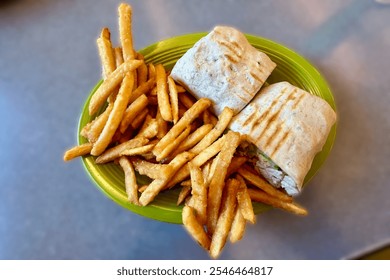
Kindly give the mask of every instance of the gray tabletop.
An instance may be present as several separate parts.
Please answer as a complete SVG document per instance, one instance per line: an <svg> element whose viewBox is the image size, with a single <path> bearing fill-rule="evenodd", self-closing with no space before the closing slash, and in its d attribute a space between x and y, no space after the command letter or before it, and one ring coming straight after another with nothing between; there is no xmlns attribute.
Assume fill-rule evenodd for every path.
<svg viewBox="0 0 390 280"><path fill-rule="evenodd" d="M111 27L113 37L117 39L117 8L119 1L96 1L2 0L0 4L0 181L0 259L203 259L209 257L189 236L180 225L168 224L144 218L122 208L103 195L88 178L79 159L65 164L62 158L64 150L76 143L76 130L81 109L90 90L100 78L100 64L95 42L102 26ZM390 241L390 113L389 51L390 47L390 6L371 1L302 1L170 1L130 1L134 9L134 45L139 49L160 40L181 34L210 30L214 25L223 24L234 26L245 32L269 38L290 47L310 60L326 78L334 93L339 115L337 136L333 151L323 167L297 200L311 211L309 216L302 218L275 209L258 217L257 225L248 226L245 236L238 244L227 245L220 258L227 259L338 259L347 258Z"/></svg>

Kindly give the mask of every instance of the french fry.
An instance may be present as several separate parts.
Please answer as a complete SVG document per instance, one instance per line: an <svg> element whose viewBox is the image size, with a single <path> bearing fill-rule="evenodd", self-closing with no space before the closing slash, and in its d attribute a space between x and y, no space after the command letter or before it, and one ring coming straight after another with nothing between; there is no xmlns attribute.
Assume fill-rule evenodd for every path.
<svg viewBox="0 0 390 280"><path fill-rule="evenodd" d="M176 172L186 163L193 157L193 154L192 154L188 152L183 152L175 157L172 161L167 165L171 167L171 168L165 178L161 179L159 178L154 180L145 190L142 194L139 200L141 205L145 206L149 204L155 197L165 186Z"/></svg>
<svg viewBox="0 0 390 280"><path fill-rule="evenodd" d="M120 129L121 133L125 133L124 132L130 124L137 116L141 111L147 107L148 103L148 98L144 95L142 95L139 97L132 103L128 106L124 114L120 124Z"/></svg>
<svg viewBox="0 0 390 280"><path fill-rule="evenodd" d="M265 192L274 197L284 201L291 202L293 198L284 193L278 190L267 182L262 178L258 175L251 172L250 172L245 166L238 169L238 173L246 180L253 185L261 189Z"/></svg>
<svg viewBox="0 0 390 280"><path fill-rule="evenodd" d="M142 155L152 151L153 147L154 149L155 144L147 144L147 145L139 147L128 149L125 150L120 153L121 156L129 156Z"/></svg>
<svg viewBox="0 0 390 280"><path fill-rule="evenodd" d="M131 126L133 129L137 129L142 126L144 121L148 115L149 114L149 110L148 108L144 108L134 119L131 124Z"/></svg>
<svg viewBox="0 0 390 280"><path fill-rule="evenodd" d="M170 101L172 112L172 119L174 124L176 124L178 120L179 116L178 91L177 93L176 85L172 77L168 76L168 84Z"/></svg>
<svg viewBox="0 0 390 280"><path fill-rule="evenodd" d="M165 174L169 174L171 167L166 164L153 163L145 160L139 159L133 159L132 162L134 166L135 170L137 170L139 174L145 175L152 179L159 179L157 178L163 179L165 178Z"/></svg>
<svg viewBox="0 0 390 280"><path fill-rule="evenodd" d="M182 93L186 92L186 90L183 86L176 84L176 86L178 93Z"/></svg>
<svg viewBox="0 0 390 280"><path fill-rule="evenodd" d="M182 219L184 227L187 231L192 237L195 240L206 250L209 250L210 244L210 239L206 233L203 227L196 218L194 211L191 207L187 206L184 206L182 213Z"/></svg>
<svg viewBox="0 0 390 280"><path fill-rule="evenodd" d="M87 139L88 137L89 142L96 142L100 135L106 123L113 108L113 103L109 103L109 104L103 113L98 116L92 124L87 134Z"/></svg>
<svg viewBox="0 0 390 280"><path fill-rule="evenodd" d="M236 209L235 213L230 232L230 242L234 243L242 239L242 238L244 234L246 225L246 221L241 213L240 209L237 206Z"/></svg>
<svg viewBox="0 0 390 280"><path fill-rule="evenodd" d="M89 105L89 114L91 115L95 114L100 107L104 104L109 96L112 92L122 81L127 74L128 73L133 71L141 65L143 61L135 60L128 60L122 64L113 72L109 75L107 77L96 91L91 98Z"/></svg>
<svg viewBox="0 0 390 280"><path fill-rule="evenodd" d="M158 124L157 120L148 115L145 120L143 125L140 129L138 133L134 138L143 137L147 138L148 139L154 138L157 134L158 130Z"/></svg>
<svg viewBox="0 0 390 280"><path fill-rule="evenodd" d="M114 48L114 52L115 58L116 68L118 67L124 62L122 48L120 47L116 47Z"/></svg>
<svg viewBox="0 0 390 280"><path fill-rule="evenodd" d="M147 81L148 69L148 68L144 61L143 64L138 68L137 69L137 81L138 87L143 84ZM143 55L139 53L137 53L137 59L140 60L145 61Z"/></svg>
<svg viewBox="0 0 390 280"><path fill-rule="evenodd" d="M207 221L207 191L204 180L202 172L200 168L188 162L189 171L190 169L191 185L192 189L191 192L192 196L190 201L188 205L192 207L195 211L197 218L202 225L205 225Z"/></svg>
<svg viewBox="0 0 390 280"><path fill-rule="evenodd" d="M204 125L200 127L197 129L192 133L180 144L175 153L179 153L190 149L194 146L205 137L205 135L214 127L210 124L204 124Z"/></svg>
<svg viewBox="0 0 390 280"><path fill-rule="evenodd" d="M236 205L236 199L237 189L240 184L238 180L234 179L229 179L226 184L221 204L221 211L216 224L215 229L213 232L210 247L210 254L212 258L217 258L224 246L231 228L234 217Z"/></svg>
<svg viewBox="0 0 390 280"><path fill-rule="evenodd" d="M132 139L128 141L113 147L107 150L98 157L96 158L95 162L98 164L103 164L114 160L119 157L121 152L127 149L138 147L139 147L146 144L149 140L145 138L139 137L141 138Z"/></svg>
<svg viewBox="0 0 390 280"><path fill-rule="evenodd" d="M149 92L153 89L151 88L155 87L156 82L155 78L150 78L149 80L142 84L137 87L133 92L131 97L130 98L129 103L131 103L135 100L140 96L144 94L149 96Z"/></svg>
<svg viewBox="0 0 390 280"><path fill-rule="evenodd" d="M183 116L169 131L160 141L152 152L157 155L171 142L184 130L206 109L211 105L211 101L209 99L201 98L189 109L186 112Z"/></svg>
<svg viewBox="0 0 390 280"><path fill-rule="evenodd" d="M158 125L157 136L158 139L162 139L167 133L168 129L168 125L167 123L162 117L159 109L157 108L156 120Z"/></svg>
<svg viewBox="0 0 390 280"><path fill-rule="evenodd" d="M239 156L234 156L228 168L227 174L227 178L228 177L234 173L246 162L247 162L248 158L247 157Z"/></svg>
<svg viewBox="0 0 390 280"><path fill-rule="evenodd" d="M94 144L90 154L97 156L104 152L104 151L110 143L113 136L115 132L119 126L126 109L127 104L132 91L134 80L133 75L129 73L124 78L117 96L114 103L113 108L105 125L102 132L97 140Z"/></svg>
<svg viewBox="0 0 390 280"><path fill-rule="evenodd" d="M226 135L223 146L221 150L216 159L217 160L213 178L211 179L208 190L208 194L207 217L208 215L207 227L209 232L213 233L217 223L219 210L221 202L222 192L224 187L227 170L236 149L240 143L241 138L239 133L229 131Z"/></svg>
<svg viewBox="0 0 390 280"><path fill-rule="evenodd" d="M116 69L115 57L110 38L110 32L108 28L103 28L100 36L97 40L98 51L100 57L103 70L103 78L105 78L110 74Z"/></svg>
<svg viewBox="0 0 390 280"><path fill-rule="evenodd" d="M63 159L65 161L69 161L79 156L81 156L86 155L90 153L93 145L92 143L85 143L71 148L67 150L64 154Z"/></svg>
<svg viewBox="0 0 390 280"><path fill-rule="evenodd" d="M178 96L181 103L188 109L190 108L194 105L196 101L192 100L194 99L186 93L183 93Z"/></svg>
<svg viewBox="0 0 390 280"><path fill-rule="evenodd" d="M136 177L134 169L130 161L125 156L121 156L119 159L119 163L123 170L125 175L125 187L129 202L136 205L139 205L138 198L138 186L136 181Z"/></svg>
<svg viewBox="0 0 390 280"><path fill-rule="evenodd" d="M157 155L156 158L157 161L162 161L162 160L167 158L180 144L184 139L186 139L190 132L191 128L189 127L187 127L175 140L167 145L162 152Z"/></svg>
<svg viewBox="0 0 390 280"><path fill-rule="evenodd" d="M178 205L182 204L185 199L191 194L191 185L186 185L188 186L183 186L178 196L177 202L177 206Z"/></svg>
<svg viewBox="0 0 390 280"><path fill-rule="evenodd" d="M239 180L240 184L238 188L237 195L238 208L240 211L244 219L248 221L253 224L255 223L256 219L256 217L254 213L253 208L252 202L245 182L243 178L239 175L235 177Z"/></svg>
<svg viewBox="0 0 390 280"><path fill-rule="evenodd" d="M193 153L198 153L215 141L224 131L230 122L233 116L233 110L226 106L219 117L219 120L215 127L195 146L189 151Z"/></svg>
<svg viewBox="0 0 390 280"><path fill-rule="evenodd" d="M121 3L118 8L119 22L119 28L120 40L123 51L123 56L125 61L127 61L135 58L135 53L133 45L132 26L132 9L130 5L123 3Z"/></svg>
<svg viewBox="0 0 390 280"><path fill-rule="evenodd" d="M156 75L157 96L158 98L158 107L161 113L162 118L166 121L171 122L172 120L172 112L168 94L167 83L166 73L164 68L162 64L155 65Z"/></svg>
<svg viewBox="0 0 390 280"><path fill-rule="evenodd" d="M156 72L155 67L153 63L149 63L148 66L148 78L151 79L153 78L154 80L156 77Z"/></svg>
<svg viewBox="0 0 390 280"><path fill-rule="evenodd" d="M285 210L298 215L302 215L304 216L308 214L307 210L305 209L301 206L295 203L291 202L287 202L274 197L268 194L261 190L248 188L248 192L252 200L266 204L278 208Z"/></svg>

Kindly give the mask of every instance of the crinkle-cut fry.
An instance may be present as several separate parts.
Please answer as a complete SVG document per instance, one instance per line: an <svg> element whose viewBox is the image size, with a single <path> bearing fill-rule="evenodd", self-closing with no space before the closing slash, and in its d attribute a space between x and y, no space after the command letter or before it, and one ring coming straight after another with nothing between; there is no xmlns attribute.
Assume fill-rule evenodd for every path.
<svg viewBox="0 0 390 280"><path fill-rule="evenodd" d="M146 95L150 95L150 91L155 87L156 81L154 77L152 78L151 78L144 83L138 86L133 92L131 97L130 98L129 103L131 103L135 100L140 96L144 94Z"/></svg>
<svg viewBox="0 0 390 280"><path fill-rule="evenodd" d="M284 201L291 202L293 198L289 196L271 185L264 179L257 174L253 173L243 166L238 169L238 173L247 181L252 185L253 185L259 188L270 195L274 197Z"/></svg>
<svg viewBox="0 0 390 280"><path fill-rule="evenodd" d="M175 153L179 153L190 149L203 139L212 129L214 125L208 124L204 124L189 135L179 146L175 152Z"/></svg>
<svg viewBox="0 0 390 280"><path fill-rule="evenodd" d="M229 179L226 184L222 198L220 203L221 205L221 210L214 230L212 236L210 247L210 254L212 258L217 258L221 252L225 244L233 222L235 212L236 204L236 199L237 189L240 184L238 180L234 179Z"/></svg>
<svg viewBox="0 0 390 280"><path fill-rule="evenodd" d="M195 211L197 218L202 225L205 225L207 221L207 191L205 183L201 169L197 166L190 163L187 163L190 171L191 183L191 189L192 187L191 194L192 196L188 205L192 207Z"/></svg>
<svg viewBox="0 0 390 280"><path fill-rule="evenodd" d="M231 120L233 116L233 110L228 107L225 107L219 117L219 120L216 125L199 143L190 150L190 152L194 153L198 153L215 141L219 136L223 134L224 131L227 127Z"/></svg>
<svg viewBox="0 0 390 280"><path fill-rule="evenodd" d="M224 142L225 136L224 136L219 139L192 159L190 162L196 166L201 166L214 156L221 151ZM167 188L173 187L174 186L184 180L190 175L188 166L186 165L181 168L167 186Z"/></svg>
<svg viewBox="0 0 390 280"><path fill-rule="evenodd" d="M124 78L117 96L114 103L113 108L103 129L97 140L94 144L90 154L97 156L104 152L104 151L110 143L114 134L119 126L126 109L129 98L133 89L134 79L133 75L129 72Z"/></svg>
<svg viewBox="0 0 390 280"><path fill-rule="evenodd" d="M158 161L162 161L164 159L168 158L169 155L179 146L182 141L187 138L190 133L191 127L187 127L181 134L165 147L163 151L156 156L156 160Z"/></svg>
<svg viewBox="0 0 390 280"><path fill-rule="evenodd" d="M148 108L144 108L134 119L131 124L131 126L133 129L137 129L143 125L145 119L149 113L149 109Z"/></svg>
<svg viewBox="0 0 390 280"><path fill-rule="evenodd" d="M113 108L113 103L109 103L109 104L103 113L98 116L92 124L88 132L87 137L89 141L93 143L96 142L100 135L110 115Z"/></svg>
<svg viewBox="0 0 390 280"><path fill-rule="evenodd" d="M147 145L139 147L128 149L125 150L120 153L121 156L129 156L142 155L147 153L151 151L155 145L156 144L147 144Z"/></svg>
<svg viewBox="0 0 390 280"><path fill-rule="evenodd" d="M211 105L211 101L205 98L201 98L190 108L186 111L182 118L174 125L160 141L152 152L156 155L162 152L163 149L172 141L184 130L206 109Z"/></svg>
<svg viewBox="0 0 390 280"><path fill-rule="evenodd" d="M179 116L179 107L178 94L175 82L171 76L168 76L168 84L170 101L172 112L172 119L174 124L176 124L178 120Z"/></svg>
<svg viewBox="0 0 390 280"><path fill-rule="evenodd" d="M205 250L209 250L210 246L210 239L206 233L203 227L199 222L197 219L193 209L192 208L188 206L184 206L183 208L182 215L182 219L184 227L194 240L196 240Z"/></svg>
<svg viewBox="0 0 390 280"><path fill-rule="evenodd" d="M139 200L141 205L145 206L149 204L155 197L166 185L169 181L182 166L186 163L193 158L194 155L188 152L183 152L175 157L172 161L167 165L171 167L171 168L167 173L165 178L158 178L151 182L144 192L142 194Z"/></svg>
<svg viewBox="0 0 390 280"><path fill-rule="evenodd" d="M182 204L185 200L191 193L191 185L186 185L185 187L184 185L180 191L179 196L178 194L177 205L178 205Z"/></svg>
<svg viewBox="0 0 390 280"><path fill-rule="evenodd" d="M157 136L158 139L161 139L167 134L168 130L168 124L162 117L159 109L157 107L156 120L158 125Z"/></svg>
<svg viewBox="0 0 390 280"><path fill-rule="evenodd" d="M227 174L227 178L228 177L234 173L244 164L248 161L248 158L243 156L234 156L228 168Z"/></svg>
<svg viewBox="0 0 390 280"><path fill-rule="evenodd" d="M139 97L132 103L128 106L124 114L120 124L120 129L121 133L125 133L124 132L131 123L137 116L141 111L147 107L148 103L148 99L146 95L142 95Z"/></svg>
<svg viewBox="0 0 390 280"><path fill-rule="evenodd" d="M136 138L140 137L144 137L149 139L153 138L157 135L158 129L158 124L157 120L148 115L145 120L144 123L140 129L138 133L135 137Z"/></svg>
<svg viewBox="0 0 390 280"><path fill-rule="evenodd" d="M144 57L142 54L138 53L137 54L137 58L138 60L142 60L143 62L139 68L137 70L137 81L138 87L147 81L148 77L148 68L144 61Z"/></svg>
<svg viewBox="0 0 390 280"><path fill-rule="evenodd" d="M153 163L146 160L138 159L133 159L132 162L134 166L135 170L137 170L138 174L145 175L152 179L159 179L157 178L163 179L167 176L165 175L171 173L171 168L172 167L167 164Z"/></svg>
<svg viewBox="0 0 390 280"><path fill-rule="evenodd" d="M119 27L120 41L123 51L123 56L125 61L130 60L135 58L135 53L133 44L132 25L132 7L129 5L125 3L121 3L118 8L119 22Z"/></svg>
<svg viewBox="0 0 390 280"><path fill-rule="evenodd" d="M122 48L120 47L116 47L114 48L114 52L115 58L116 68L118 67L124 62Z"/></svg>
<svg viewBox="0 0 390 280"><path fill-rule="evenodd" d="M235 177L239 180L240 184L238 188L237 195L238 208L240 211L244 219L248 221L253 224L256 222L256 217L254 213L253 208L252 202L249 194L247 186L244 179L239 175Z"/></svg>
<svg viewBox="0 0 390 280"><path fill-rule="evenodd" d="M230 131L226 134L222 149L216 158L216 164L214 172L214 175L211 180L209 185L208 192L207 219L207 227L209 232L213 233L215 229L217 223L223 189L225 185L225 180L227 172L228 167L239 144L240 144L241 138L240 134L236 132Z"/></svg>
<svg viewBox="0 0 390 280"><path fill-rule="evenodd" d="M102 83L96 91L91 98L89 105L89 114L92 115L97 112L97 111L106 101L109 96L116 87L122 82L124 78L128 73L133 71L141 65L143 61L135 60L128 60L122 64L113 72L109 75L107 77Z"/></svg>
<svg viewBox="0 0 390 280"><path fill-rule="evenodd" d="M237 206L235 212L235 213L230 232L230 238L229 236L230 242L234 243L242 239L242 238L244 234L246 225L246 221L243 216L239 208Z"/></svg>
<svg viewBox="0 0 390 280"><path fill-rule="evenodd" d="M114 160L119 157L121 152L127 149L138 147L139 147L148 143L149 141L148 139L140 137L141 138L132 139L126 142L122 143L107 150L98 157L96 158L95 163L100 164L106 163Z"/></svg>
<svg viewBox="0 0 390 280"><path fill-rule="evenodd" d="M157 89L158 107L161 113L162 118L166 121L171 122L172 120L172 111L168 93L167 80L165 69L162 64L159 64L155 66L156 72L156 85Z"/></svg>
<svg viewBox="0 0 390 280"><path fill-rule="evenodd" d="M90 153L93 145L92 143L85 143L71 148L67 150L64 154L63 159L65 161L69 161L79 156L81 156L86 155Z"/></svg>
<svg viewBox="0 0 390 280"><path fill-rule="evenodd" d="M283 201L275 197L270 195L259 189L256 189L248 188L248 192L252 200L276 207L298 215L307 215L308 213L306 209L296 203Z"/></svg>
<svg viewBox="0 0 390 280"><path fill-rule="evenodd" d="M123 170L125 175L125 186L126 192L128 199L129 202L136 205L139 205L138 198L138 186L136 180L136 176L133 165L132 167L132 164L128 158L122 155L119 159L119 163Z"/></svg>

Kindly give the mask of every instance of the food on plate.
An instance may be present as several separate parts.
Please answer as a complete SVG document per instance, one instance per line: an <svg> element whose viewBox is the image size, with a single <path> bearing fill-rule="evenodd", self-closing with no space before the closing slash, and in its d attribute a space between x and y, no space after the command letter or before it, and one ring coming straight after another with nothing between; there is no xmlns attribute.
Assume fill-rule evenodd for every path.
<svg viewBox="0 0 390 280"><path fill-rule="evenodd" d="M103 28L97 42L98 50L103 70L102 75L103 81L91 97L88 109L90 120L80 131L85 143L67 150L64 155L64 162L79 156L91 156L96 165L113 164L123 170L123 190L127 197L127 201L135 207L148 207L160 193L175 188L181 188L177 201L178 207L182 207L182 221L186 230L213 258L217 258L228 240L233 243L243 238L247 222L254 224L256 219L252 202L259 202L300 215L307 215L306 209L295 203L290 195L299 191L308 168L315 154L322 146L335 120L334 112L321 100L287 83L280 83L266 87L255 96L276 65L265 54L258 51L250 45L243 34L234 28L219 26L198 42L176 64L171 72L161 64L147 63L143 55L134 50L132 27L132 9L130 5L120 4L118 11L120 47L114 46L108 28ZM276 171L282 174L277 185L272 180ZM149 181L141 183L136 180L142 175L148 177ZM294 183L284 182L290 178Z"/></svg>
<svg viewBox="0 0 390 280"><path fill-rule="evenodd" d="M178 60L172 70L171 75L173 79L187 89L193 95L197 98L209 98L213 103L214 114L219 115L226 106L232 108L235 115L248 104L258 91L276 66L276 65L269 57L252 46L241 32L234 28L225 26L216 26L209 34L201 39Z"/></svg>
<svg viewBox="0 0 390 280"><path fill-rule="evenodd" d="M305 177L310 168L315 155L320 151L325 143L331 128L336 120L336 113L326 101L286 82L280 82L263 88L256 96L230 123L230 129L246 135L247 143L243 153L251 158L257 171L261 173L273 186L284 188L289 195L296 195L301 191Z"/></svg>

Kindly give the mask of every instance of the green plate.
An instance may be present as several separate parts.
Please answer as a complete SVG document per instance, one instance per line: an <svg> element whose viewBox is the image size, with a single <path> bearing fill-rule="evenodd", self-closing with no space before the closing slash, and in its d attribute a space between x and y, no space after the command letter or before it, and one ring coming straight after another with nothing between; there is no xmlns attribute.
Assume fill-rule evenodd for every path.
<svg viewBox="0 0 390 280"><path fill-rule="evenodd" d="M82 161L87 172L98 188L111 199L120 205L131 211L149 218L155 219L161 221L175 223L182 223L181 214L182 206L176 206L176 201L178 196L179 190L175 189L160 193L152 203L145 207L141 207L130 204L127 200L124 183L124 175L120 167L112 163L103 165L98 165L94 163L95 157L90 156L83 157ZM291 50L279 44L267 39L251 35L246 35L249 41L253 46L267 54L267 55L278 65L266 82L273 83L281 81L286 81L324 99L335 109L335 103L330 89L325 80L317 70L303 57ZM195 33L171 38L154 44L140 51L144 56L146 62L152 62L156 64L162 63L166 69L171 69L177 60L202 37L208 33ZM320 168L329 154L335 139L336 131L336 124L332 129L323 150L315 157L313 164L305 179L305 184L311 179ZM88 115L88 106L91 96L100 85L101 80L91 92L83 108L79 122L78 132L80 133L81 128L95 117ZM257 214L269 209L271 207L258 203L254 203L254 209ZM146 184L147 178L139 176L138 179L140 184ZM86 139L80 136L78 139L79 144L85 143Z"/></svg>

